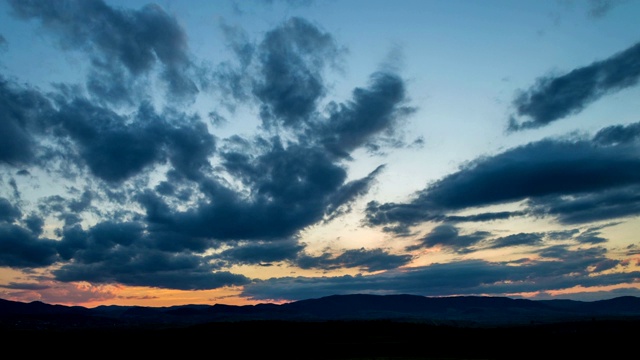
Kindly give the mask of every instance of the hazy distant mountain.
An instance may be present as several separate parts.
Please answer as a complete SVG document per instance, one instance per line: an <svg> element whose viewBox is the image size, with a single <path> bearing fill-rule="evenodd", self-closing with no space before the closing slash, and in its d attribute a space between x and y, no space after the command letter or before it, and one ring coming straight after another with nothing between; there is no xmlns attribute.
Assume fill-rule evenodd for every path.
<svg viewBox="0 0 640 360"><path fill-rule="evenodd" d="M270 320L303 321L307 322L373 320L464 326L495 326L554 323L572 321L614 319L640 319L640 297L620 297L607 300L589 302L565 300L538 301L503 297L427 297L411 295L357 295L338 295L298 301L279 305L266 303L257 305L236 306L224 305L191 305L164 307L116 306L100 306L95 308L73 307L47 304L40 302L22 303L0 299L0 328L5 329L61 329L143 327L148 326L159 327L187 326L216 322Z"/></svg>

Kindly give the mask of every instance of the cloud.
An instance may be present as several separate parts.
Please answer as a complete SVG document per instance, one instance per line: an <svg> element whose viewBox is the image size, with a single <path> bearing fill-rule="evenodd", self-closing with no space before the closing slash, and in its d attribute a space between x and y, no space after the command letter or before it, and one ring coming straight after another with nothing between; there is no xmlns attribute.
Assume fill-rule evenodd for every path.
<svg viewBox="0 0 640 360"><path fill-rule="evenodd" d="M56 2L34 0L22 1L10 0L14 15L25 20L37 19L44 29L59 37L61 48L66 49L75 49L88 53L93 65L86 88L101 99L119 103L132 96L130 89L137 78L150 72L160 63L162 68L160 77L164 80L172 97L187 97L195 95L198 91L197 85L192 78L193 65L188 50L186 34L177 20L165 12L160 6L153 4L146 5L139 10L120 9L111 7L100 0L75 0Z"/></svg>
<svg viewBox="0 0 640 360"><path fill-rule="evenodd" d="M16 268L36 268L48 266L57 262L58 258L56 248L57 241L39 237L27 229L15 224L0 223L0 266Z"/></svg>
<svg viewBox="0 0 640 360"><path fill-rule="evenodd" d="M494 248L492 249L518 246L535 246L542 245L543 234L537 233L518 233L514 234L492 240L492 245L488 248Z"/></svg>
<svg viewBox="0 0 640 360"><path fill-rule="evenodd" d="M628 0L589 0L589 10L588 12L591 17L596 18L600 18L604 17L608 13L615 7L627 1Z"/></svg>
<svg viewBox="0 0 640 360"><path fill-rule="evenodd" d="M454 251L463 253L469 251L471 246L472 247L491 236L490 232L480 231L465 235L461 235L458 228L450 224L442 224L437 226L423 238L419 244L407 247L408 251L416 250L422 248L430 248L440 246Z"/></svg>
<svg viewBox="0 0 640 360"><path fill-rule="evenodd" d="M405 91L404 81L396 74L387 72L375 72L370 77L370 83L368 88L357 88L353 90L351 101L344 103L330 103L328 107L328 118L326 122L310 129L310 138L319 132L321 141L329 151L339 156L347 157L350 152L364 145L375 147L375 136L386 136L389 143L398 142L395 132L401 120L414 112L415 108L406 105L407 99Z"/></svg>
<svg viewBox="0 0 640 360"><path fill-rule="evenodd" d="M51 271L57 281L68 282L84 281L101 284L121 284L133 286L144 286L188 290L212 289L232 285L241 285L249 281L243 275L235 275L225 271L218 271L217 266L208 262L206 258L193 253L174 251L163 251L154 246L158 243L153 241L153 234L149 235L141 223L119 223L106 221L98 224L86 231L77 226L66 229L63 239L59 242L58 249L63 258L74 260L64 264L58 269Z"/></svg>
<svg viewBox="0 0 640 360"><path fill-rule="evenodd" d="M38 139L42 134L43 127L41 123L42 117L52 110L50 102L36 89L19 86L11 82L0 75L0 118L4 119L0 123L0 163L8 164L14 166L20 166L32 163L36 160L36 154L39 148Z"/></svg>
<svg viewBox="0 0 640 360"><path fill-rule="evenodd" d="M373 249L369 250L362 248L347 250L337 256L325 253L319 256L300 255L295 262L297 266L303 269L314 269L331 270L343 268L357 268L363 271L367 271L371 272L376 271L393 269L407 265L412 259L412 255L398 255L390 254L381 249Z"/></svg>
<svg viewBox="0 0 640 360"><path fill-rule="evenodd" d="M316 26L301 18L293 17L277 28L266 33L264 39L258 48L259 76L253 86L253 93L262 102L261 117L267 128L274 122L281 122L285 126L296 126L300 122L308 119L315 110L318 102L325 94L322 72L324 68L339 57L340 51L334 39L330 34L321 32Z"/></svg>
<svg viewBox="0 0 640 360"><path fill-rule="evenodd" d="M0 197L0 222L6 222L11 223L18 219L22 216L20 209L11 204L7 198Z"/></svg>
<svg viewBox="0 0 640 360"><path fill-rule="evenodd" d="M304 228L345 210L350 203L366 192L379 170L375 170L365 178L346 183L347 174L345 168L337 163L320 148L293 144L283 144L279 138L266 139L260 138L254 143L237 137L234 145L221 149L221 166L240 182L249 192L245 194L212 179L203 180L201 187L207 199L184 211L174 211L156 194L148 193L140 197L140 202L146 210L148 220L156 228L194 236L214 238L220 240L275 240L291 237ZM252 156L251 149L259 152Z"/></svg>
<svg viewBox="0 0 640 360"><path fill-rule="evenodd" d="M244 287L243 295L256 300L265 299L279 299L298 300L338 294L367 293L373 294L402 293L429 296L470 295L497 295L567 289L580 285L585 287L610 285L636 282L640 272L611 273L607 274L602 272L619 263L603 257L603 249L579 250L574 251L563 247L548 253L557 256L539 261L530 260L525 263L491 262L480 260L466 260L448 263L436 263L428 266L407 268L387 271L373 275L346 276L314 278L295 277L275 278L262 281L256 281Z"/></svg>
<svg viewBox="0 0 640 360"><path fill-rule="evenodd" d="M266 33L255 46L240 29L222 26L239 64L223 64L214 76L237 76L235 86L233 101L256 105L262 125L254 137L235 135L220 139L210 132L207 120L186 111L189 104L169 102L160 110L148 85L157 74L175 97L194 95L188 88L195 68L186 44L186 37L178 21L153 4L134 11L111 7L97 0L54 3L43 1L9 2L17 18L38 21L47 33L56 37L64 49L82 51L91 61L84 88L73 84L55 84L49 93L0 78L0 100L4 143L0 143L0 160L3 172L14 167L37 182L50 175L60 180L54 193L43 194L24 209L0 199L1 241L6 247L0 265L19 268L56 266L51 273L55 281L65 283L84 282L195 290L247 284L251 279L223 270L238 264L261 265L301 262L304 246L298 243L299 232L315 224L329 222L352 211L353 204L369 192L385 165L379 165L361 178L349 179L346 160L356 149L399 143L400 120L413 111L408 105L403 78L387 70L373 73L367 86L354 88L351 99L344 102L335 99L326 111L319 108L328 95L325 72L337 66L345 50L338 46L333 36L303 18L290 18ZM373 250L354 250L317 262L319 268L340 264L375 271L403 266L410 257ZM214 120L220 117L215 108L208 112ZM17 186L12 186L17 199L20 195ZM56 240L43 237L52 233Z"/></svg>
<svg viewBox="0 0 640 360"><path fill-rule="evenodd" d="M176 170L188 178L198 177L199 171L209 165L208 159L215 149L215 139L206 129L206 125L197 117L192 117L168 110L163 114L157 114L150 106L143 104L133 116L122 116L106 108L98 106L83 98L73 98L61 104L53 122L60 135L71 139L73 149L94 175L110 183L119 183L148 169L153 165L169 160Z"/></svg>
<svg viewBox="0 0 640 360"><path fill-rule="evenodd" d="M532 214L539 216L550 216L556 218L560 223L567 224L576 224L630 217L637 216L640 212L640 187L636 185L610 189L604 189L599 193L595 192L582 194L570 197L564 196L553 196L537 199L531 199L528 204Z"/></svg>
<svg viewBox="0 0 640 360"><path fill-rule="evenodd" d="M586 106L604 96L621 90L636 85L640 77L640 42L614 55L607 59L595 62L590 65L575 69L564 75L543 77L538 79L537 83L528 90L521 93L512 101L517 113L509 120L509 131L515 131L541 127L568 116L581 112ZM525 117L525 121L519 121L516 117Z"/></svg>
<svg viewBox="0 0 640 360"><path fill-rule="evenodd" d="M228 41L228 45L236 56L237 64L223 62L212 75L222 97L238 102L258 105L263 127L267 129L284 128L294 133L300 142L320 144L338 157L349 157L350 152L363 146L374 149L384 145L398 146L404 145L397 131L403 119L415 112L416 108L409 106L404 81L398 74L388 69L379 70L371 74L367 86L354 88L351 100L343 102L332 100L321 110L320 106L327 94L325 76L327 69L340 69L340 60L347 50L337 45L333 37L308 21L294 16L278 27L266 33L262 41L255 45L247 39L247 35L239 28L221 24Z"/></svg>
<svg viewBox="0 0 640 360"><path fill-rule="evenodd" d="M612 145L630 143L636 142L640 140L640 122L638 123L633 123L625 125L615 125L604 128L598 131L594 137L594 142L603 145Z"/></svg>
<svg viewBox="0 0 640 360"><path fill-rule="evenodd" d="M372 200L367 206L366 223L372 226L388 225L410 226L429 221L440 221L449 212L492 205L514 203L524 201L525 212L539 216L550 216L564 223L578 223L616 218L640 214L640 189L637 185L640 180L638 149L640 143L628 133L634 133L637 125L633 124L619 129L627 141L604 141L615 127L602 129L594 138L545 139L510 149L496 155L480 157L464 165L457 171L434 182L419 192L410 202L381 204ZM488 219L493 219L496 214L490 213Z"/></svg>
<svg viewBox="0 0 640 360"><path fill-rule="evenodd" d="M327 93L324 76L328 68L338 68L345 49L340 47L330 33L325 32L316 25L300 17L291 17L275 28L265 33L264 37L256 44L250 41L243 29L222 23L221 27L229 48L236 57L236 63L228 61L221 63L213 73L213 80L223 98L244 103L254 103L258 105L263 126L266 130L281 127L296 129L303 128L317 114L319 102ZM233 108L232 103L227 103L228 107Z"/></svg>
<svg viewBox="0 0 640 360"><path fill-rule="evenodd" d="M275 242L252 242L235 246L222 252L218 255L212 256L213 259L222 259L228 261L232 264L258 264L263 265L293 259L304 249L304 246L299 244L296 240L284 240Z"/></svg>

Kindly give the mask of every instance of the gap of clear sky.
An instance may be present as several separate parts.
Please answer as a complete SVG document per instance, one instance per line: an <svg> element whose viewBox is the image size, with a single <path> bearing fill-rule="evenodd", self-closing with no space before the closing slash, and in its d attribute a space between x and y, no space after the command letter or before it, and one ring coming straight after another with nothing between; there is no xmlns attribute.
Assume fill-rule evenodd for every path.
<svg viewBox="0 0 640 360"><path fill-rule="evenodd" d="M640 0L337 1L261 1L1 0L0 5L0 298L92 307L103 304L158 306L190 304L285 302L337 294L489 295L536 299L596 300L640 293Z"/></svg>

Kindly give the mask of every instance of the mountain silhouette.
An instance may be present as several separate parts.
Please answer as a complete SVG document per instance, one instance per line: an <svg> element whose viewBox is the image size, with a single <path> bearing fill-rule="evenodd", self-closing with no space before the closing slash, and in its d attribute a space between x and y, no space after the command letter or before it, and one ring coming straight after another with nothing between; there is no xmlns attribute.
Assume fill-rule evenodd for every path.
<svg viewBox="0 0 640 360"><path fill-rule="evenodd" d="M502 297L465 296L451 297L428 297L412 295L336 295L281 304L266 303L255 305L187 305L163 307L123 306L100 306L92 308L46 304L38 301L25 303L0 299L0 334L6 344L29 342L42 345L29 350L48 352L51 347L59 348L61 344L81 344L98 349L104 354L120 355L124 351L131 355L149 356L155 354L164 356L170 351L199 356L203 345L233 349L234 355L225 358L365 359L498 359L529 357L545 358L551 353L573 358L593 355L594 347L607 350L607 358L612 358L636 339L640 325L640 298L628 296L590 302L567 300L531 300Z"/></svg>
<svg viewBox="0 0 640 360"><path fill-rule="evenodd" d="M355 294L351 295L337 295L297 301L278 305L269 303L239 306L217 304L213 305L186 305L163 307L125 306L100 306L92 308L46 304L38 301L25 303L0 299L0 327L5 328L27 328L31 326L58 328L96 325L101 327L104 322L117 326L194 325L212 322L270 320L322 322L326 321L383 320L471 326L495 326L550 323L598 319L640 318L640 298L629 296L590 302L567 300L532 300L501 297L468 296L446 297L428 297L412 295L380 295ZM67 319L72 319L77 323L70 323ZM42 318L41 324L36 323Z"/></svg>

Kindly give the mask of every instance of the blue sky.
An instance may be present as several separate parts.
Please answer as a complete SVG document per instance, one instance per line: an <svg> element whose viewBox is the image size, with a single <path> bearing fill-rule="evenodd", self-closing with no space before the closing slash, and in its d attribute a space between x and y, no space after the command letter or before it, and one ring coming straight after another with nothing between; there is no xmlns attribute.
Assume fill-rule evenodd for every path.
<svg viewBox="0 0 640 360"><path fill-rule="evenodd" d="M77 305L121 304L159 306L193 303L243 304L286 301L349 293L393 294L404 293L429 296L476 295L592 300L639 294L640 164L640 100L640 2L632 0L462 1L97 1L4 1L0 5L0 298Z"/></svg>

